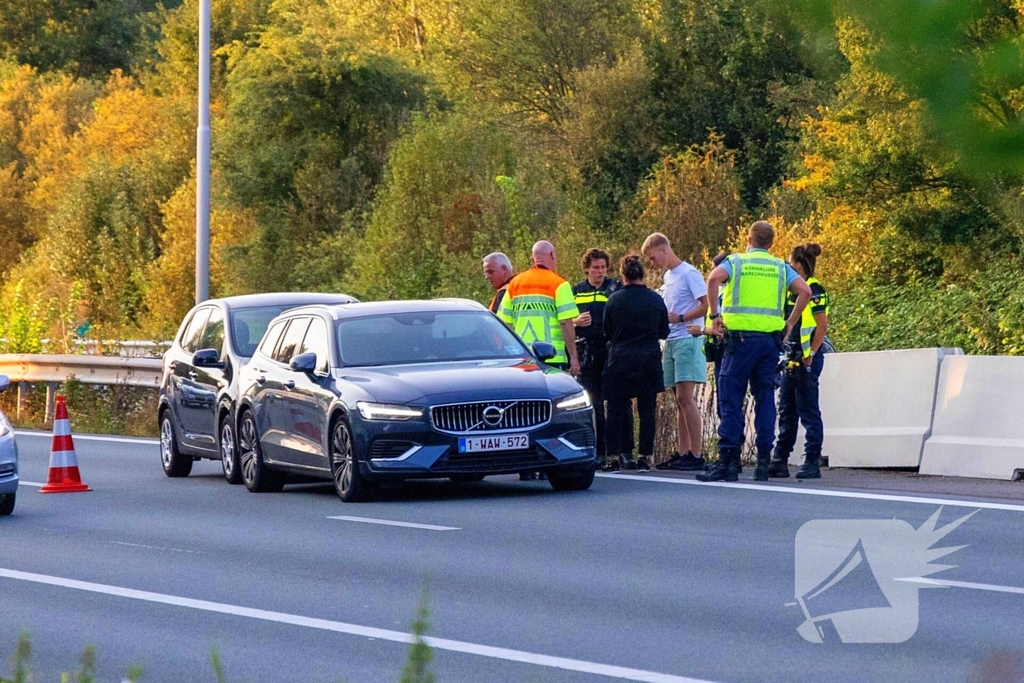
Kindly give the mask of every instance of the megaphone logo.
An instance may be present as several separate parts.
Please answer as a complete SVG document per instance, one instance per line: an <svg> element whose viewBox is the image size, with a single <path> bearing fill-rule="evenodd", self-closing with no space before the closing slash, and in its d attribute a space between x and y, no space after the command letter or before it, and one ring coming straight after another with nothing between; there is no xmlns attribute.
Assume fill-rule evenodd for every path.
<svg viewBox="0 0 1024 683"><path fill-rule="evenodd" d="M805 619L796 630L807 641L814 643L839 640L844 643L897 643L906 641L916 633L918 626L918 591L923 588L937 587L905 580L924 577L951 568L955 565L935 565L930 562L966 546L931 548L934 544L971 517L976 511L935 530L941 511L941 507L917 530L903 520L813 520L804 524L797 533L795 552L795 603L787 603L801 608Z"/></svg>

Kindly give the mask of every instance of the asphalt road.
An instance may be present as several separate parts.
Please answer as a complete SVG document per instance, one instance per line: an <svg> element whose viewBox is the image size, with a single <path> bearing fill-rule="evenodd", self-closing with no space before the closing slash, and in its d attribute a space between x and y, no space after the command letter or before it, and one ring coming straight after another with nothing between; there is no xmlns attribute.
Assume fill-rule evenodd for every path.
<svg viewBox="0 0 1024 683"><path fill-rule="evenodd" d="M669 683L688 681L971 681L986 669L1006 683L1024 651L1024 483L964 485L934 480L916 484L898 476L863 479L830 472L823 484L756 484L708 486L662 475L601 477L589 492L558 494L545 484L500 477L469 485L425 482L390 491L378 502L346 506L327 484L299 484L280 493L256 495L223 482L216 462L198 463L191 478L172 480L162 475L155 442L85 440L75 439L84 478L93 493L45 496L23 483L15 515L0 522L0 678L20 632L31 632L37 682L58 680L59 671L72 670L83 646L96 645L101 680L114 681L134 663L150 682L213 681L209 651L216 645L230 682L397 682L408 654L407 635L422 594L428 595L437 682L499 682L636 680ZM945 501L939 525L978 511L937 545L966 547L939 561L956 566L931 578L972 585L919 591L919 623L911 639L896 644L810 644L796 632L805 616L794 602L795 539L802 524L812 520L903 520L918 529L939 507ZM45 482L49 439L20 435L22 481Z"/></svg>

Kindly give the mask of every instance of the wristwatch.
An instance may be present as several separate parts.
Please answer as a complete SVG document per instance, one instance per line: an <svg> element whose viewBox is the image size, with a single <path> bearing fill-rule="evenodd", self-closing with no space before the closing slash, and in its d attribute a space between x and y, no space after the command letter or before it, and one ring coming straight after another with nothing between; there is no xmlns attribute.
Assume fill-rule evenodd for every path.
<svg viewBox="0 0 1024 683"><path fill-rule="evenodd" d="M716 314L709 315L709 319L713 320L718 318L722 316L721 315L720 313L716 313Z"/></svg>

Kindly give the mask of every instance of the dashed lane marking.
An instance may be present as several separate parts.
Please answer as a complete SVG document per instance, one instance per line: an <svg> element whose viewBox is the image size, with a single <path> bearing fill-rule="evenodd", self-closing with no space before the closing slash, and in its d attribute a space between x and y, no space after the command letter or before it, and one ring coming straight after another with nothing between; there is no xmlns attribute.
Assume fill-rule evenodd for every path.
<svg viewBox="0 0 1024 683"><path fill-rule="evenodd" d="M0 578L22 581L130 599L301 627L405 644L412 644L416 638L409 633L284 613L138 590L59 577L0 568ZM615 679L648 683L712 683L708 681L688 677L516 650L442 638L424 637L423 641L433 649L480 656L495 659L602 676Z"/></svg>
<svg viewBox="0 0 1024 683"><path fill-rule="evenodd" d="M596 476L603 478L630 481L652 482L679 485L692 485L700 487L715 487L817 496L924 504L1024 512L1024 505L1019 505L978 501L872 493L812 488L800 488L781 486L723 482L699 482L693 479L621 474L598 473Z"/></svg>
<svg viewBox="0 0 1024 683"><path fill-rule="evenodd" d="M326 519L381 525L437 531L448 531L461 530L460 528L427 524L415 523L381 519L350 516L330 516Z"/></svg>

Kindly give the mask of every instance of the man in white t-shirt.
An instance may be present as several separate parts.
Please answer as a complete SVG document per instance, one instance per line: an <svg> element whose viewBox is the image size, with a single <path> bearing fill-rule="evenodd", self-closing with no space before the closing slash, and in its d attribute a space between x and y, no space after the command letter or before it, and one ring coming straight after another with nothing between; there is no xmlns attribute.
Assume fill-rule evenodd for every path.
<svg viewBox="0 0 1024 683"><path fill-rule="evenodd" d="M695 400L695 385L706 383L707 369L703 337L695 337L687 331L687 325L703 320L708 306L706 285L702 274L690 264L680 259L673 251L667 237L660 233L653 233L643 242L642 251L653 267L664 271L664 285L663 296L669 314L670 333L665 346L663 361L665 387L674 390L677 422L678 448L668 461L659 464L656 469L683 470L702 470L705 464L702 455L702 419Z"/></svg>

